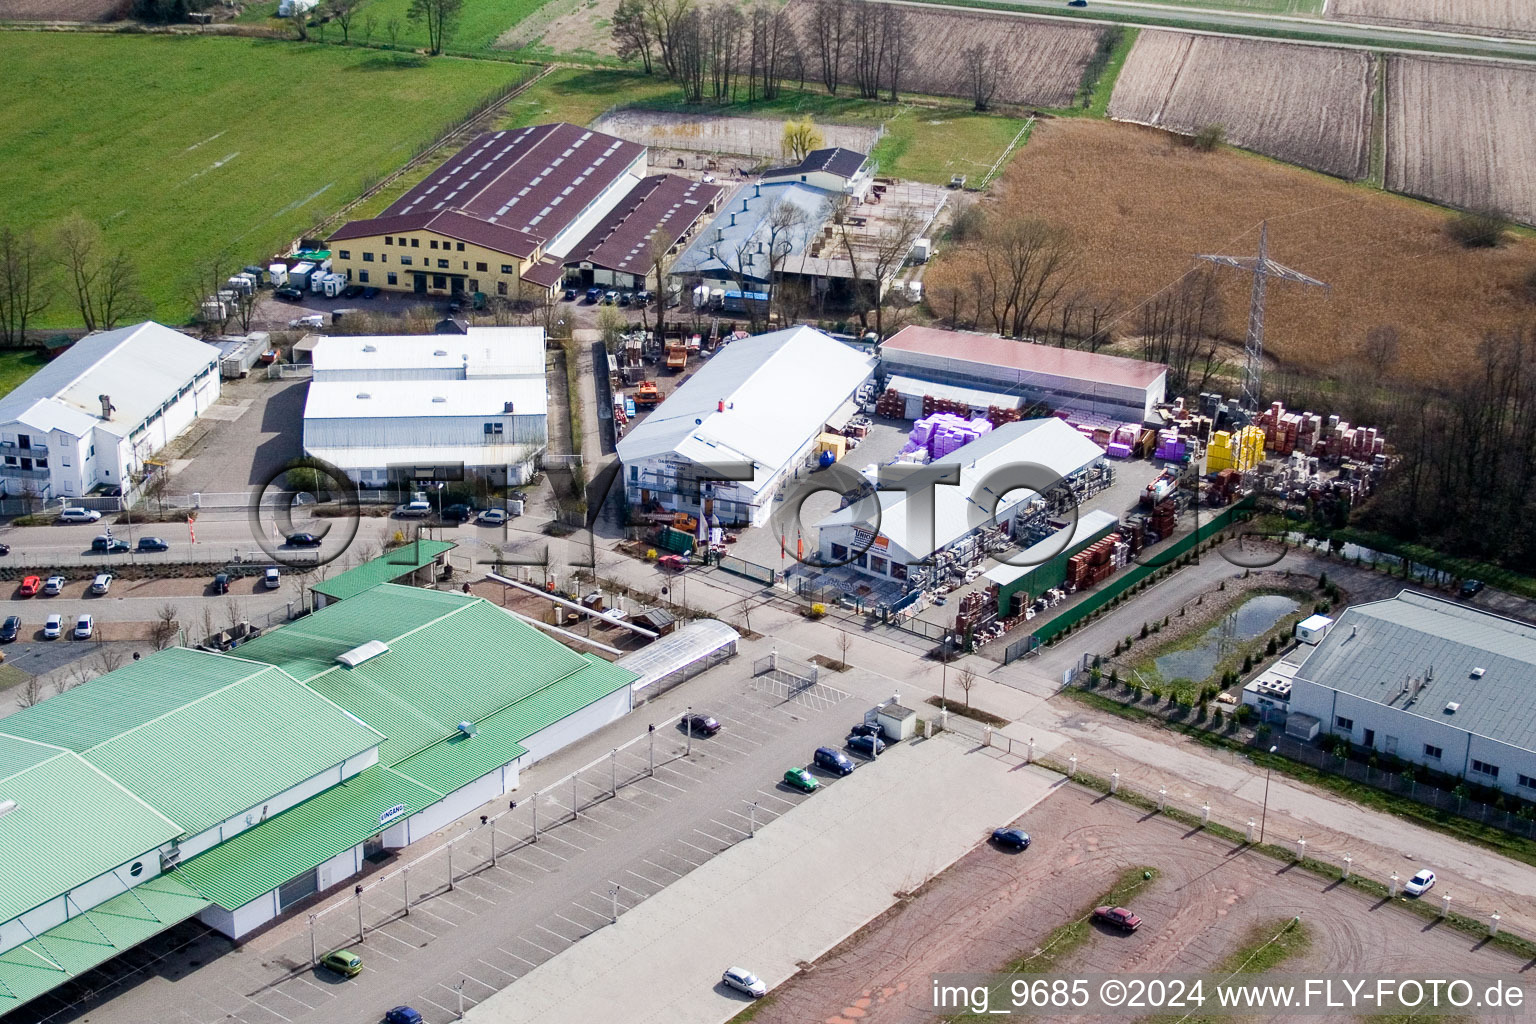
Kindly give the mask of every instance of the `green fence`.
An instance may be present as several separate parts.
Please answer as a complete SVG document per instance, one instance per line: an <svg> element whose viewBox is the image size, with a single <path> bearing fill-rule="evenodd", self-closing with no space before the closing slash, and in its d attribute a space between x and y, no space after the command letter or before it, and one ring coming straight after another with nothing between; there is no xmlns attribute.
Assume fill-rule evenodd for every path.
<svg viewBox="0 0 1536 1024"><path fill-rule="evenodd" d="M767 585L773 585L776 581L776 571L769 567L748 561L732 555L720 555L715 564L723 571Z"/></svg>
<svg viewBox="0 0 1536 1024"><path fill-rule="evenodd" d="M1159 571L1174 564L1176 560L1230 526L1239 519L1248 517L1254 499L1250 496L1200 524L1195 530L1167 546L1143 554L1149 556L1149 564L1133 565L1102 589L1089 595L1034 631L1037 646L1050 643L1066 630L1106 606L1116 598Z"/></svg>

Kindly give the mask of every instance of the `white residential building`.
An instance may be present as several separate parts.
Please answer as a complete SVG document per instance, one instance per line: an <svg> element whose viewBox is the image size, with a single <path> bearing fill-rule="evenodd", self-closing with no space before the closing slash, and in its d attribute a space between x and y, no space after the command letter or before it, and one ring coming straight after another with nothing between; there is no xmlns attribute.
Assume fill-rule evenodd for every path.
<svg viewBox="0 0 1536 1024"><path fill-rule="evenodd" d="M825 427L856 412L851 399L872 374L874 359L808 327L795 327L732 343L721 350L618 443L627 499L632 506L660 505L664 509L717 517L723 523L765 526L773 509L774 495L800 471ZM729 483L700 479L725 466L750 466L751 478Z"/></svg>
<svg viewBox="0 0 1536 1024"><path fill-rule="evenodd" d="M306 454L330 462L362 486L380 487L399 479L451 480L473 475L496 485L526 482L548 440L543 331L539 328L471 328L468 335L450 335L326 338L313 351L314 375L306 400L303 443Z"/></svg>
<svg viewBox="0 0 1536 1024"><path fill-rule="evenodd" d="M149 460L219 398L221 385L218 349L155 322L146 322L85 337L0 400L0 488L6 496L30 495L46 498L79 497L99 486L118 487L131 494Z"/></svg>
<svg viewBox="0 0 1536 1024"><path fill-rule="evenodd" d="M1458 602L1405 590L1394 598L1345 608L1296 670L1290 688L1287 732L1299 716L1316 721L1321 730L1348 738L1351 743L1536 800L1536 634L1536 626L1466 606Z"/></svg>

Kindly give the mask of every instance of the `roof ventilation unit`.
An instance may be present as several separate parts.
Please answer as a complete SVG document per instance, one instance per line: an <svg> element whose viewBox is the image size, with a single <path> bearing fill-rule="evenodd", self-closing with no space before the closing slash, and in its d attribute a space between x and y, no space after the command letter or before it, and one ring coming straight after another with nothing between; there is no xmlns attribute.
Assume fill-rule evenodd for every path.
<svg viewBox="0 0 1536 1024"><path fill-rule="evenodd" d="M473 737L478 734L471 722L465 721L459 723L457 727L457 731L466 737Z"/></svg>
<svg viewBox="0 0 1536 1024"><path fill-rule="evenodd" d="M340 654L336 657L336 661L350 668L353 668L389 651L389 647L381 641L373 640Z"/></svg>
<svg viewBox="0 0 1536 1024"><path fill-rule="evenodd" d="M446 357L448 353L446 350L439 349L434 351L433 355L436 357Z"/></svg>
<svg viewBox="0 0 1536 1024"><path fill-rule="evenodd" d="M362 349L363 352L376 352L378 348L374 345L370 344L365 344Z"/></svg>
<svg viewBox="0 0 1536 1024"><path fill-rule="evenodd" d="M446 403L447 400L446 397L440 396L435 396L431 399L433 403Z"/></svg>
<svg viewBox="0 0 1536 1024"><path fill-rule="evenodd" d="M371 394L366 392L361 392L356 395L357 399L366 400L371 398Z"/></svg>
<svg viewBox="0 0 1536 1024"><path fill-rule="evenodd" d="M1459 710L1460 706L1460 702L1448 702L1445 707L1445 712L1449 714L1453 714Z"/></svg>
<svg viewBox="0 0 1536 1024"><path fill-rule="evenodd" d="M1482 678L1485 673L1485 669L1482 667L1474 667L1470 674L1472 678Z"/></svg>
<svg viewBox="0 0 1536 1024"><path fill-rule="evenodd" d="M11 798L0 802L0 818L16 810L18 806L17 802Z"/></svg>

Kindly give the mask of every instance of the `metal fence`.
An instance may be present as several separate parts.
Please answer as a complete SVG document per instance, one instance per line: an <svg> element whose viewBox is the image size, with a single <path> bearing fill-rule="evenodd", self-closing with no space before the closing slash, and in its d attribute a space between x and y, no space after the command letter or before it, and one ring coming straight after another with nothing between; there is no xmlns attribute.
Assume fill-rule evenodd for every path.
<svg viewBox="0 0 1536 1024"><path fill-rule="evenodd" d="M771 586L777 582L777 573L772 568L748 561L732 555L720 555L715 563L723 571Z"/></svg>
<svg viewBox="0 0 1536 1024"><path fill-rule="evenodd" d="M811 685L817 683L819 676L818 666L803 662L773 652L754 661L753 677L768 676L791 685Z"/></svg>

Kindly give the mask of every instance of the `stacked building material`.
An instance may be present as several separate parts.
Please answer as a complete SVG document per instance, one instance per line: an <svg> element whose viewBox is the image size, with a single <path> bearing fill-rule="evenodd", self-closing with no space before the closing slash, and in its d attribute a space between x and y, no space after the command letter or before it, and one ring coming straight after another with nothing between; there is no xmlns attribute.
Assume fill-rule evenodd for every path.
<svg viewBox="0 0 1536 1024"><path fill-rule="evenodd" d="M887 389L877 398L875 410L877 415L885 418L898 419L905 417L905 399L895 389Z"/></svg>
<svg viewBox="0 0 1536 1024"><path fill-rule="evenodd" d="M920 419L915 423L904 451L926 451L930 458L937 459L949 454L992 430L993 424L985 418L970 419L950 413L939 413Z"/></svg>
<svg viewBox="0 0 1536 1024"><path fill-rule="evenodd" d="M1158 504L1149 518L1148 526L1150 530L1156 533L1159 539L1166 539L1173 534L1176 517L1176 507L1173 499L1166 499Z"/></svg>
<svg viewBox="0 0 1536 1024"><path fill-rule="evenodd" d="M1233 434L1227 431L1218 431L1212 435L1210 446L1207 450L1207 469L1212 472L1226 469L1249 470L1264 460L1264 430L1255 426L1248 426Z"/></svg>
<svg viewBox="0 0 1536 1024"><path fill-rule="evenodd" d="M1005 424L1018 421L1023 418L1023 410L1019 408L1005 408L994 406L989 406L986 418L995 427L999 427Z"/></svg>
<svg viewBox="0 0 1536 1024"><path fill-rule="evenodd" d="M1066 584L1072 589L1080 589L1100 583L1126 564L1129 548L1118 533L1108 535L1069 559L1066 576Z"/></svg>

